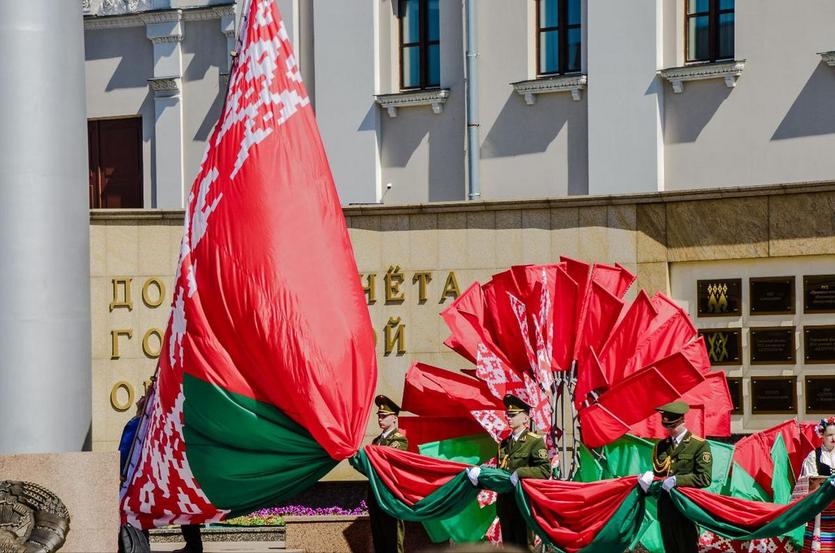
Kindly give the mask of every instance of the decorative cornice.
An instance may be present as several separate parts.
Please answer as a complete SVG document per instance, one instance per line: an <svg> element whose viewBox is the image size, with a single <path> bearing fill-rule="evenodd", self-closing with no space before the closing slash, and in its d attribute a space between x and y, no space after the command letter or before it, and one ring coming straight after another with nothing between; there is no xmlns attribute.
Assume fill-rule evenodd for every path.
<svg viewBox="0 0 835 553"><path fill-rule="evenodd" d="M404 107L419 106L431 106L434 113L437 114L441 113L450 93L449 89L436 89L432 90L405 91L397 93L380 95L374 96L377 104L386 109L390 117L397 117L397 109Z"/></svg>
<svg viewBox="0 0 835 553"><path fill-rule="evenodd" d="M204 8L173 10L106 16L97 16L95 10L91 8L89 12L85 11L84 26L85 30L95 30L114 29L134 27L139 27L149 24L177 21L178 13L183 21L206 21L219 19L230 16L234 17L234 4Z"/></svg>
<svg viewBox="0 0 835 553"><path fill-rule="evenodd" d="M180 91L181 79L178 77L156 77L154 78L148 79L149 86L154 95L162 97L167 96L172 96L178 94Z"/></svg>
<svg viewBox="0 0 835 553"><path fill-rule="evenodd" d="M720 188L594 196L577 196L508 200L452 201L397 205L384 204L378 205L356 205L342 206L346 216L378 215L401 215L438 213L584 207L659 203L664 204L711 200L723 200L734 198L801 196L819 193L835 193L835 181L819 181ZM109 221L167 221L182 222L184 215L183 209L90 209L90 221L94 224L105 224Z"/></svg>
<svg viewBox="0 0 835 553"><path fill-rule="evenodd" d="M660 70L658 74L671 83L674 93L682 93L684 89L684 82L711 79L723 79L727 87L732 88L736 86L736 81L742 73L746 60L732 60L712 63L702 63L664 69Z"/></svg>
<svg viewBox="0 0 835 553"><path fill-rule="evenodd" d="M515 92L524 97L526 104L533 105L535 102L537 94L570 92L573 100L579 102L582 98L582 92L587 86L588 79L586 74L568 75L548 76L530 80L527 80L511 83Z"/></svg>
<svg viewBox="0 0 835 553"><path fill-rule="evenodd" d="M835 50L831 51L817 53L821 56L823 62L824 62L831 67L835 67Z"/></svg>

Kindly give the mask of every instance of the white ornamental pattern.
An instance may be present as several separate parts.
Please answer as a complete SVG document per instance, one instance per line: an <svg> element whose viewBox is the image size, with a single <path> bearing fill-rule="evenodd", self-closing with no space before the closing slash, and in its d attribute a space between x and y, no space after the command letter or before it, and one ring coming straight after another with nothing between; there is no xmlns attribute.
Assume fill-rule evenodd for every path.
<svg viewBox="0 0 835 553"><path fill-rule="evenodd" d="M221 209L224 196L235 192L232 180L245 165L252 148L261 142L309 101L305 95L290 43L274 0L252 0L251 13L242 23L241 53L231 75L226 109L217 125L201 165L201 171L188 198L171 315L169 320L166 352L161 356L157 396L140 459L122 501L122 509L126 522L143 527L220 521L228 512L213 506L197 483L187 459L183 431L184 420L182 378L191 303L199 300L196 249L211 228L211 215ZM106 0L107 10L138 9L150 0ZM225 141L235 136L244 138L230 148L236 152L233 159L221 159L217 152L225 150Z"/></svg>

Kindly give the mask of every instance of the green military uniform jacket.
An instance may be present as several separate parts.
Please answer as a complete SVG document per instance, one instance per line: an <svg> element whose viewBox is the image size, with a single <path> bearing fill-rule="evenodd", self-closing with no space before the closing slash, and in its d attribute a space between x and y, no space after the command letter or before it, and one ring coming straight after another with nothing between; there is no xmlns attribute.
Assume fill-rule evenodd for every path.
<svg viewBox="0 0 835 553"><path fill-rule="evenodd" d="M667 438L658 442L653 449L653 471L655 476L661 477L676 476L676 486L703 488L711 485L712 475L712 456L710 445L703 439L687 431L680 443L676 447L672 438Z"/></svg>
<svg viewBox="0 0 835 553"><path fill-rule="evenodd" d="M529 431L522 433L518 440L514 443L511 436L504 439L499 445L497 461L498 467L512 473L516 471L519 478L533 478L548 479L551 470L548 452L543 438L537 434Z"/></svg>
<svg viewBox="0 0 835 553"><path fill-rule="evenodd" d="M372 445L384 446L391 447L402 450L408 450L408 441L405 435L400 432L399 429L396 429L384 438L383 434L378 436L372 441Z"/></svg>

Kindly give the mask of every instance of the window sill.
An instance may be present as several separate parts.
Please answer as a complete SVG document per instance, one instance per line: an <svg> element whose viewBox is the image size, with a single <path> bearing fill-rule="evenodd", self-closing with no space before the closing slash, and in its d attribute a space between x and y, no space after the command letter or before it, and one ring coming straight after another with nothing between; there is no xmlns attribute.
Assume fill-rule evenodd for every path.
<svg viewBox="0 0 835 553"><path fill-rule="evenodd" d="M717 62L699 63L659 70L659 75L671 83L674 93L679 94L683 92L685 82L712 79L723 79L727 87L732 88L736 86L736 81L742 73L746 60L729 60Z"/></svg>
<svg viewBox="0 0 835 553"><path fill-rule="evenodd" d="M570 92L573 100L579 102L582 98L582 90L586 88L587 82L587 74L572 74L568 75L545 76L535 79L522 81L511 83L515 92L524 97L526 104L533 105L537 94Z"/></svg>
<svg viewBox="0 0 835 553"><path fill-rule="evenodd" d="M824 62L831 67L835 67L835 50L831 51L817 53L821 56L823 62Z"/></svg>
<svg viewBox="0 0 835 553"><path fill-rule="evenodd" d="M432 90L422 90L406 91L390 94L376 95L375 100L382 108L386 109L390 117L396 117L398 108L418 106L431 106L433 113L438 114L442 113L443 107L449 97L450 89L434 89Z"/></svg>

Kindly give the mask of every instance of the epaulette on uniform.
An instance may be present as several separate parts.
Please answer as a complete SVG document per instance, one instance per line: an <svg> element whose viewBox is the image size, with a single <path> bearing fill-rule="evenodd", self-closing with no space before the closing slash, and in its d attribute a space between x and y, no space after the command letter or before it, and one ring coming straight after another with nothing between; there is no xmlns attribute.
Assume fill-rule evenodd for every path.
<svg viewBox="0 0 835 553"><path fill-rule="evenodd" d="M528 430L527 435L533 438L540 438L543 436L541 435L531 431L529 431Z"/></svg>
<svg viewBox="0 0 835 553"><path fill-rule="evenodd" d="M706 441L705 440L705 439L694 434L691 434L691 438L692 438L697 441L702 442Z"/></svg>

